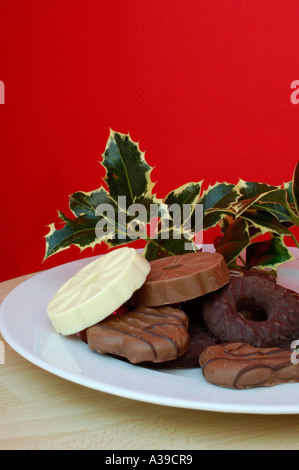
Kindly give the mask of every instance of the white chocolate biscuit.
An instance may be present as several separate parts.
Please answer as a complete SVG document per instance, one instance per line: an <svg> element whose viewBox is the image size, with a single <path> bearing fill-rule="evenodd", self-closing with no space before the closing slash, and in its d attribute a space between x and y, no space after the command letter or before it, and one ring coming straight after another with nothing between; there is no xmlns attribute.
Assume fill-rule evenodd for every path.
<svg viewBox="0 0 299 470"><path fill-rule="evenodd" d="M150 264L134 248L122 247L99 257L79 271L63 285L54 295L47 308L47 313L56 331L64 336L76 333L101 321L111 314L130 298L135 291L143 284L150 270Z"/></svg>

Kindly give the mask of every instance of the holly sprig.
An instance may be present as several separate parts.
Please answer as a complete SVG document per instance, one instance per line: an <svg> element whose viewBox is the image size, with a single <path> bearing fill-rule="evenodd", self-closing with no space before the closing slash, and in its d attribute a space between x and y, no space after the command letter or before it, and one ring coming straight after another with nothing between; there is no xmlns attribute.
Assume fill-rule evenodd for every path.
<svg viewBox="0 0 299 470"><path fill-rule="evenodd" d="M196 221L195 212L197 204L201 204L202 208L201 225L204 232L219 225L222 234L215 241L215 249L224 256L229 267L241 262L247 270L255 267L275 269L281 264L294 258L285 244L284 237L291 236L299 249L299 244L292 232L292 227L299 226L299 161L296 167L291 181L280 186L272 186L265 183L246 182L240 179L238 183L217 182L204 190L202 181L186 183L170 192L161 199L153 192L155 185L151 178L152 168L147 162L137 142L133 141L129 134L124 134L111 130L100 164L106 169L103 184L92 192L77 191L69 196L69 208L72 215L68 216L59 211L57 216L64 225L56 229L55 223L50 224L48 233L45 237L46 243L45 259L74 245L83 250L104 242L109 248L132 243L141 237L145 242L144 256L149 261L159 257L181 254L186 251L186 242L190 243L195 252L198 248L196 241ZM167 212L169 207L176 207L179 211L188 203L191 208L189 220L189 233L182 224L174 224L175 214ZM151 209L155 205L161 207L156 215L154 235L150 229L152 220ZM138 227L138 237L129 236L130 229ZM143 209L136 214L131 212L132 204ZM266 233L271 236L265 241L258 241L258 237ZM106 231L102 231L100 236L96 229L99 225L106 226ZM99 211L99 207L104 208L109 206L112 211ZM168 213L168 222L165 228L165 214L163 210ZM124 217L114 218L113 211Z"/></svg>
<svg viewBox="0 0 299 470"><path fill-rule="evenodd" d="M237 185L240 195L238 201L232 204L226 217L222 219L220 224L222 232L222 236L217 244L217 251L223 254L229 266L241 259L242 264L248 269L256 267L276 269L280 265L294 258L285 244L285 237L291 237L299 249L299 244L291 228L299 225L299 162L297 162L291 181L280 186L273 186L263 183L247 182L240 180ZM269 239L261 241L256 241L258 237L268 233ZM241 257L241 253L245 251L245 259Z"/></svg>

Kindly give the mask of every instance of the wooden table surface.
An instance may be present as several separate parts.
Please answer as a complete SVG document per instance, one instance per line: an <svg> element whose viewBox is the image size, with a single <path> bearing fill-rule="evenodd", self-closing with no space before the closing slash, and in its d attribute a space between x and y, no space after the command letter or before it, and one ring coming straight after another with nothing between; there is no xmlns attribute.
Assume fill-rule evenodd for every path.
<svg viewBox="0 0 299 470"><path fill-rule="evenodd" d="M299 448L299 415L258 415L234 414L189 410L144 403L103 393L69 382L35 366L20 356L5 343L5 363L0 366L0 450L55 450L164 450L200 450L221 449L230 450L249 449L280 449L291 450ZM15 287L30 275L0 283L0 302Z"/></svg>

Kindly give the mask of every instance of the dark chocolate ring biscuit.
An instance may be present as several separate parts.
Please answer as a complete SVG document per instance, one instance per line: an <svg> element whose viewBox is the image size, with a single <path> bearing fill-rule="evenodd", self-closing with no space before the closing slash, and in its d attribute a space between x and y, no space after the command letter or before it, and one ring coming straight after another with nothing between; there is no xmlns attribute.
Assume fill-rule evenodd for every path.
<svg viewBox="0 0 299 470"><path fill-rule="evenodd" d="M91 327L86 330L87 342L90 348L100 353L123 357L135 364L146 361L155 362L161 362L175 359L187 351L190 344L190 336L188 332L189 321L187 316L180 310L166 306L164 307L154 308L140 307L127 310L123 313L109 316L101 322Z"/></svg>
<svg viewBox="0 0 299 470"><path fill-rule="evenodd" d="M283 383L293 383L299 381L299 369L298 364L291 364L291 351L286 349L274 348L256 348L250 345L242 343L231 343L227 344L211 346L204 351L200 356L199 360L202 370L203 375L209 383L228 388L241 389L264 386L271 386Z"/></svg>
<svg viewBox="0 0 299 470"><path fill-rule="evenodd" d="M221 288L229 282L230 274L224 259L222 255L217 253L199 252L186 253L188 254L171 256L157 259L150 262L150 271L143 285L136 291L128 302L135 307L139 305L153 307L163 305L168 305L196 298Z"/></svg>
<svg viewBox="0 0 299 470"><path fill-rule="evenodd" d="M298 338L299 332L299 304L298 297L291 291L277 284L271 280L258 276L253 276L241 277L232 277L230 283L218 292L205 299L202 311L204 321L211 332L222 342L244 342L254 346L263 347L279 346L289 340ZM261 315L261 321L255 321L242 315L242 311L255 311Z"/></svg>

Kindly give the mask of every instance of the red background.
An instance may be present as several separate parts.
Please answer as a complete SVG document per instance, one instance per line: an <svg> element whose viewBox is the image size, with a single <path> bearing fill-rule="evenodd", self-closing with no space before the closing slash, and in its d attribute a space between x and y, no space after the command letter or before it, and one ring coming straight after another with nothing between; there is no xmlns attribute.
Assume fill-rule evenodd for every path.
<svg viewBox="0 0 299 470"><path fill-rule="evenodd" d="M163 197L168 191L190 181L205 180L205 185L219 181L237 182L238 178L277 184L290 180L298 158L299 138L299 107L290 102L291 82L299 78L299 2L295 0L276 1L258 0L147 0L73 0L29 1L2 0L0 6L0 78L6 87L6 104L0 107L1 203L1 223L0 240L1 252L0 281L44 269L85 256L103 252L104 246L81 252L75 246L43 262L47 225L57 220L57 209L68 214L68 195L78 190L89 191L100 187L104 173L100 163L110 129L125 133L130 132L132 139L139 142L149 164L155 168L152 174L158 196Z"/></svg>

